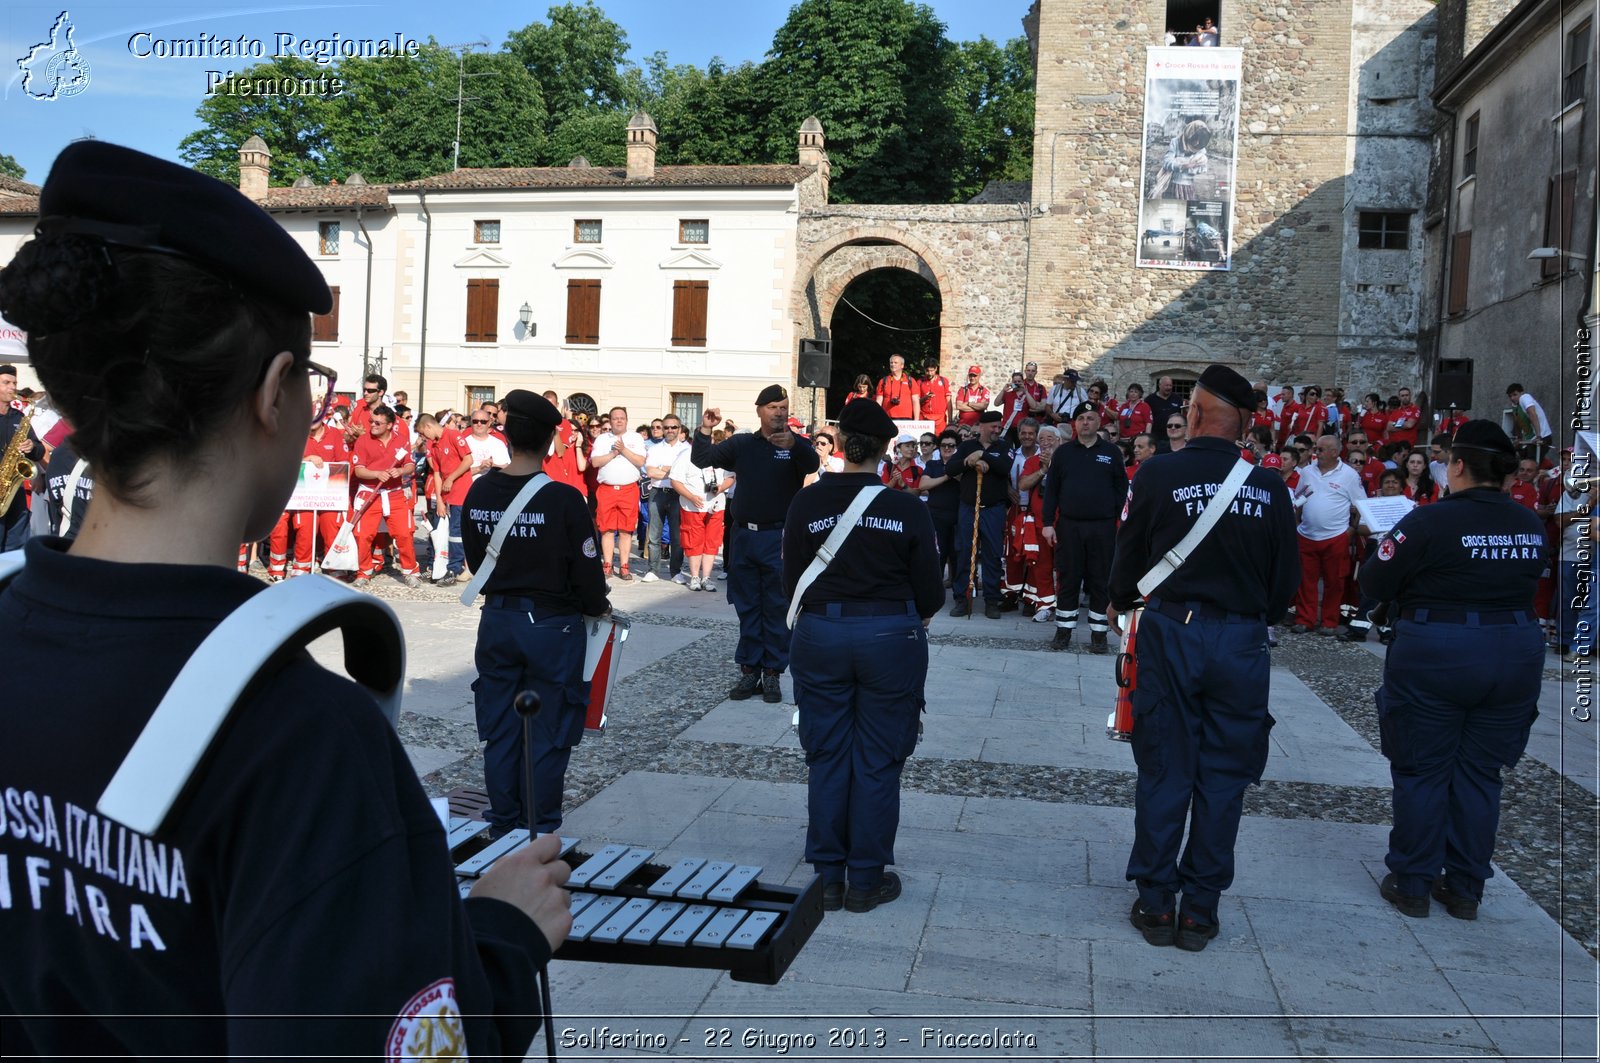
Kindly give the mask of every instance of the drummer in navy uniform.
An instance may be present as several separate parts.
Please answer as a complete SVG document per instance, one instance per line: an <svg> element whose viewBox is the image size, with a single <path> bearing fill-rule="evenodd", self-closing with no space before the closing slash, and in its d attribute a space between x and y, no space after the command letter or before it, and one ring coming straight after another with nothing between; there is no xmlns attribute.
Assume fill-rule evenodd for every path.
<svg viewBox="0 0 1600 1063"><path fill-rule="evenodd" d="M572 749L582 738L590 684L582 679L586 647L584 616L601 616L611 611L593 523L582 493L556 480L545 485L526 506L501 547L495 566L481 590L485 596L475 654L478 678L473 684L478 735L485 743L485 780L491 806L486 818L497 834L519 826L550 834L561 825L565 773ZM520 389L507 394L501 406L512 460L506 468L488 473L473 484L464 503L463 542L468 565L476 573L482 566L496 525L522 488L540 471L552 436L562 419L559 410L542 396ZM513 705L523 690L537 691L543 706L531 721L535 811L531 818L522 799L524 774L520 717Z"/></svg>
<svg viewBox="0 0 1600 1063"><path fill-rule="evenodd" d="M0 315L27 331L30 360L95 473L95 491L75 540L38 536L25 546L25 566L0 592L0 630L26 633L26 666L11 670L0 706L0 774L12 807L0 816L0 1045L18 1057L387 1058L430 1051L454 1058L524 1055L538 1027L535 979L571 924L558 838L543 839L496 863L462 903L440 825L402 745L368 690L298 650L282 653L240 698L156 835L147 837L98 813L97 804L186 662L222 621L258 595L284 594L234 570L238 544L264 537L295 486L310 424L333 398L333 376L312 403L311 318L333 305L319 268L281 225L234 188L185 167L92 139L63 150L40 193L37 231L0 274Z"/></svg>
<svg viewBox="0 0 1600 1063"><path fill-rule="evenodd" d="M966 597L971 568L975 510L978 535L982 593L985 603L985 615L990 619L1000 619L1002 560L1001 555L1009 493L1009 473L1012 463L1008 447L1000 434L1002 416L1000 410L987 410L979 416L978 438L962 443L946 465L948 475L960 483L961 501L955 528L955 571L951 589L955 600L949 616L968 616L973 605ZM981 499L977 493L980 467L982 471Z"/></svg>
<svg viewBox="0 0 1600 1063"><path fill-rule="evenodd" d="M1545 561L1544 526L1537 516L1500 490L1518 463L1508 434L1488 420L1463 424L1454 438L1447 470L1450 493L1436 504L1415 508L1379 541L1373 560L1361 566L1362 593L1398 608L1394 638L1386 658L1383 684L1376 694L1382 751L1391 763L1393 823L1380 894L1405 916L1428 916L1430 892L1457 919L1474 919L1488 878L1498 822L1502 769L1515 765L1524 750L1537 709L1545 650L1540 625L1531 605Z"/></svg>
<svg viewBox="0 0 1600 1063"><path fill-rule="evenodd" d="M899 781L904 761L914 748L928 664L926 625L944 602L936 533L925 505L912 494L882 490L871 502L829 564L802 593L791 647L800 738L809 768L806 858L824 882L824 909L866 912L901 895L901 881L884 867L892 862L899 815ZM800 492L790 508L783 534L784 587L790 596L859 491L880 485L876 467L899 428L876 403L860 402L847 405L838 424L845 469Z"/></svg>
<svg viewBox="0 0 1600 1063"><path fill-rule="evenodd" d="M1252 469L1226 513L1183 564L1154 589L1141 616L1137 640L1132 745L1138 772L1135 801L1135 835L1126 875L1139 889L1130 920L1150 944L1200 951L1218 932L1218 900L1233 881L1234 849L1245 787L1260 780L1266 763L1270 727L1267 623L1281 618L1299 583L1299 563L1292 502L1281 478L1269 469ZM1230 368L1212 365L1202 374L1187 412L1188 443L1181 451L1149 458L1131 483L1110 578L1110 620L1139 606L1138 583L1189 531L1229 471L1241 460L1238 444L1249 426L1255 400L1249 382ZM1186 821L1190 823L1188 840L1179 859Z"/></svg>
<svg viewBox="0 0 1600 1063"><path fill-rule="evenodd" d="M788 667L790 633L785 619L789 601L782 582L782 531L789 506L809 474L818 471L819 459L809 440L788 428L789 406L785 388L769 384L756 398L759 429L753 433L737 433L714 445L709 434L722 422L718 409L707 409L692 441L691 464L701 468L720 468L736 473L739 487L731 497L730 540L726 562L728 597L738 616L740 634L734 657L742 673L728 697L744 701L759 692L768 704L782 701L779 676Z"/></svg>

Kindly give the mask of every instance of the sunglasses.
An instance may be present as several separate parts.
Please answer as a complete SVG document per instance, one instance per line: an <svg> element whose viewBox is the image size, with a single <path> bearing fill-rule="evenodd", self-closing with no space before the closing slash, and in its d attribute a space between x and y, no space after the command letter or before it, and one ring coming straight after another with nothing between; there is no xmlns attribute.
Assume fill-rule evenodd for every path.
<svg viewBox="0 0 1600 1063"><path fill-rule="evenodd" d="M380 389L373 387L363 387L363 392L369 394L373 393L377 393Z"/></svg>
<svg viewBox="0 0 1600 1063"><path fill-rule="evenodd" d="M1176 422L1167 425L1166 427L1168 431L1180 430L1186 428L1186 423Z"/></svg>
<svg viewBox="0 0 1600 1063"><path fill-rule="evenodd" d="M487 419L483 419L473 418L470 423L476 425L487 425L491 423L491 421Z"/></svg>
<svg viewBox="0 0 1600 1063"><path fill-rule="evenodd" d="M681 431L681 426L677 425L668 425L664 426L664 431L675 432Z"/></svg>
<svg viewBox="0 0 1600 1063"><path fill-rule="evenodd" d="M935 445L934 441L920 441L919 446L924 447L931 447Z"/></svg>

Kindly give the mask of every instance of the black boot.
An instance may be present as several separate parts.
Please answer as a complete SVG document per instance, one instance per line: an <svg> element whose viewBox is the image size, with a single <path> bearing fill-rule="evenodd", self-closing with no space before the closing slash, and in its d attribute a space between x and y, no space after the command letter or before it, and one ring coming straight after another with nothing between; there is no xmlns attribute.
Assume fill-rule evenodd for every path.
<svg viewBox="0 0 1600 1063"><path fill-rule="evenodd" d="M1090 653L1098 655L1103 655L1109 652L1108 643L1108 636L1106 632L1092 631L1091 638Z"/></svg>
<svg viewBox="0 0 1600 1063"><path fill-rule="evenodd" d="M1051 650L1060 651L1067 650L1070 646L1073 634L1073 629L1058 627L1050 646Z"/></svg>

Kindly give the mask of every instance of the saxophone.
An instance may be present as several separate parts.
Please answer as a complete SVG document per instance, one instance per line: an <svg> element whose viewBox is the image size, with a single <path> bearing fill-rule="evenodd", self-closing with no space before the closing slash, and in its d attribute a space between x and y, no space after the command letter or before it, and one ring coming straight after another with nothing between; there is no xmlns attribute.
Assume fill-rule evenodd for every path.
<svg viewBox="0 0 1600 1063"><path fill-rule="evenodd" d="M36 463L22 456L21 447L28 440L31 419L34 411L31 406L24 414L17 430L0 456L0 516L9 511L15 497L25 480L29 480L37 473Z"/></svg>

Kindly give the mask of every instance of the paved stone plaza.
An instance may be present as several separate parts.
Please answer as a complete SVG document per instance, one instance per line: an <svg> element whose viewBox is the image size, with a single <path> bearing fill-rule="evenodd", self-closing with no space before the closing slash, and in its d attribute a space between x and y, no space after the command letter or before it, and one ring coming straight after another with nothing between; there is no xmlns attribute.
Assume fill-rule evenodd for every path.
<svg viewBox="0 0 1600 1063"><path fill-rule="evenodd" d="M1122 877L1132 828L1133 763L1128 747L1103 737L1114 689L1111 658L1044 650L1054 627L1006 619L934 620L925 737L906 770L896 855L905 895L871 914L830 913L777 987L739 984L716 972L558 962L551 968L559 1052L568 1058L1183 1059L1594 1059L1596 1054L1595 870L1596 725L1575 722L1564 709L1575 693L1552 660L1528 757L1509 775L1498 866L1475 924L1450 919L1437 904L1426 921L1404 919L1377 896L1387 831L1387 766L1377 751L1370 696L1381 669L1381 650L1292 635L1274 652L1272 756L1263 785L1248 793L1235 886L1222 899L1220 936L1201 954L1147 946L1126 920L1134 892ZM636 616L607 733L575 751L564 832L592 848L611 841L762 865L764 881L804 882L805 768L794 732L788 677L783 705L726 702L737 626L725 598L668 584L613 584L613 603ZM378 588L405 620L410 650L403 736L430 793L482 782L469 687L476 614L431 589L411 593L382 579Z"/></svg>

